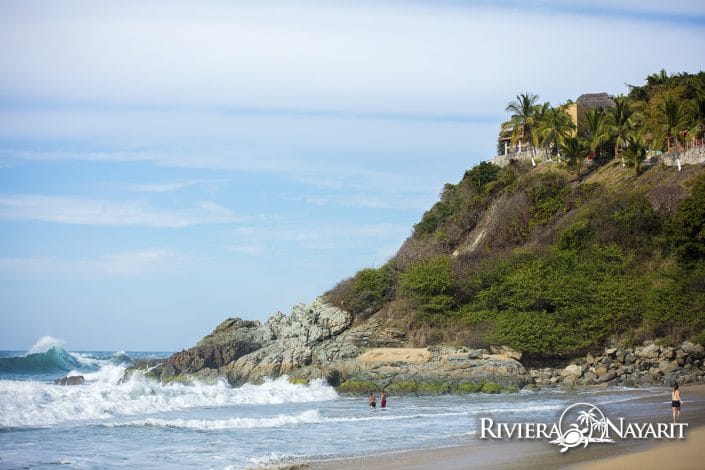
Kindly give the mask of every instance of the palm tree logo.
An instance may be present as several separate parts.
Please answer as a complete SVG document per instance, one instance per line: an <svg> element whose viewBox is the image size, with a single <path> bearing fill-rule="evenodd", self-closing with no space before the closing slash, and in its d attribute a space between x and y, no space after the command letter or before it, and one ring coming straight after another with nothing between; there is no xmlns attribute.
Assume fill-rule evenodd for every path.
<svg viewBox="0 0 705 470"><path fill-rule="evenodd" d="M609 437L607 419L598 407L589 403L577 403L568 407L561 415L559 422L559 428L561 435L549 443L558 445L562 447L561 453L565 453L571 448L581 445L584 447L591 443L614 443L614 440ZM565 423L568 419L569 412L573 413L578 410L575 422L564 428Z"/></svg>

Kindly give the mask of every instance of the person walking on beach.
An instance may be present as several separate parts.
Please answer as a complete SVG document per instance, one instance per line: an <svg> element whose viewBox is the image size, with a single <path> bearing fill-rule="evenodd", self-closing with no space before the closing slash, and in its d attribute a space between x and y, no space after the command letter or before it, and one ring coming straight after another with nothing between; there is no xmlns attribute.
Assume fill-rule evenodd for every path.
<svg viewBox="0 0 705 470"><path fill-rule="evenodd" d="M370 392L368 399L368 404L371 411L374 411L376 407L376 400L375 396L373 392Z"/></svg>
<svg viewBox="0 0 705 470"><path fill-rule="evenodd" d="M381 402L381 409L386 409L387 399L386 400L386 395L384 390L382 390L380 398Z"/></svg>
<svg viewBox="0 0 705 470"><path fill-rule="evenodd" d="M671 406L672 404L673 421L674 423L678 421L680 416L680 409L683 402L680 395L679 387L678 383L674 383L672 389L672 401Z"/></svg>

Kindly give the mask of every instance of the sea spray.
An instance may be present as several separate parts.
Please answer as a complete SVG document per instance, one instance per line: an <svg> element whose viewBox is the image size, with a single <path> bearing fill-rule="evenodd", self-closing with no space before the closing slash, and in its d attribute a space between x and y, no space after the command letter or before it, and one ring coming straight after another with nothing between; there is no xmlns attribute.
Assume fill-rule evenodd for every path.
<svg viewBox="0 0 705 470"><path fill-rule="evenodd" d="M27 354L29 355L34 354L44 353L48 351L53 348L59 349L63 349L65 343L63 340L49 336L43 336L35 342L35 343L30 349Z"/></svg>
<svg viewBox="0 0 705 470"><path fill-rule="evenodd" d="M286 377L266 381L260 385L247 385L235 389L223 382L212 385L199 384L187 385L174 383L165 385L135 374L127 382L119 383L117 379L125 371L123 366L106 365L94 374L87 374L88 383L81 386L63 387L37 382L0 380L0 427L15 426L46 426L68 421L85 420L101 420L116 417L173 411L191 408L239 405L263 405L289 403L319 402L338 398L335 390L323 381L314 381L309 385L291 384Z"/></svg>

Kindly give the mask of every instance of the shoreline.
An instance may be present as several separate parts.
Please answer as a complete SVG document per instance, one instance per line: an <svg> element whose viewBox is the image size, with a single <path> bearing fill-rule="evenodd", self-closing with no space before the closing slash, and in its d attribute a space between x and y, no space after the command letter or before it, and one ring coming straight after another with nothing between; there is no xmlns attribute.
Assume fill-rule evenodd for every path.
<svg viewBox="0 0 705 470"><path fill-rule="evenodd" d="M435 447L424 449L402 449L374 455L345 457L336 459L309 461L290 468L310 468L315 470L352 469L423 469L440 468L457 470L475 467L501 470L517 468L532 469L557 468L573 468L583 470L603 468L662 468L667 463L682 468L701 468L704 460L705 446L699 446L705 436L705 384L695 384L680 387L685 398L681 422L688 423L686 439L662 442L654 440L618 440L611 445L594 444L585 448L579 447L564 454L560 453L559 449L545 440L480 440L473 437L468 442L445 447ZM670 422L670 413L656 416L641 416L636 419L641 422ZM656 396L639 399L651 404L663 402L663 397ZM673 455L678 455L677 460L664 460Z"/></svg>

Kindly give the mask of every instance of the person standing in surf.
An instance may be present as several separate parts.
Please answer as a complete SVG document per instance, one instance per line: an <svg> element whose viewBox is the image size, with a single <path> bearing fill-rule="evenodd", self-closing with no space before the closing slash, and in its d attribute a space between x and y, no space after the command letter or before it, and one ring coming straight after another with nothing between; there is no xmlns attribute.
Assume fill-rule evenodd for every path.
<svg viewBox="0 0 705 470"><path fill-rule="evenodd" d="M382 390L380 398L381 404L381 409L386 409L387 400L385 391L383 390Z"/></svg>
<svg viewBox="0 0 705 470"><path fill-rule="evenodd" d="M371 411L374 411L376 407L376 400L375 396L373 392L370 392L368 399L368 405Z"/></svg>
<svg viewBox="0 0 705 470"><path fill-rule="evenodd" d="M673 421L674 423L678 421L680 416L680 409L683 402L680 395L679 387L678 383L674 383L672 389L671 396L672 394L672 404L671 402L672 407Z"/></svg>

